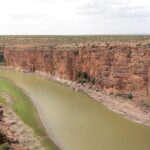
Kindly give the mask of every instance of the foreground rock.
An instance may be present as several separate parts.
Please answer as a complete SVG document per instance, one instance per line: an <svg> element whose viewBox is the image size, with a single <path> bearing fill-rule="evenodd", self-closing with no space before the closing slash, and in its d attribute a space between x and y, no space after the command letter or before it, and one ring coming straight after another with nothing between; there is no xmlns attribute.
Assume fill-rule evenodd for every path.
<svg viewBox="0 0 150 150"><path fill-rule="evenodd" d="M8 107L7 106L3 107L0 104L0 149L4 150L2 149L7 148L5 149L19 150L43 150L43 148L41 144L39 139L35 136L32 130L20 120L12 110Z"/></svg>

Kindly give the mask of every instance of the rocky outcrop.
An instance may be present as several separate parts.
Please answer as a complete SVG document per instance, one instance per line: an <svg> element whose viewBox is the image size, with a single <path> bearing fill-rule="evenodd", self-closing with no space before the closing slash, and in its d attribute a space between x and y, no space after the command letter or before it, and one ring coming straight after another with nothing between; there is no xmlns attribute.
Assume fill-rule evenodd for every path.
<svg viewBox="0 0 150 150"><path fill-rule="evenodd" d="M31 129L20 120L16 114L12 111L10 107L6 106L1 106L0 104L0 150L6 149L17 150L43 150L43 146L41 145L40 140L36 137Z"/></svg>
<svg viewBox="0 0 150 150"><path fill-rule="evenodd" d="M140 93L143 95L150 95L150 47L146 45L136 44L131 45L127 44L116 44L107 43L107 44L83 46L77 46L73 48L67 48L55 47L13 47L15 48L7 47L4 48L4 57L6 66L13 67L33 72L38 71L46 73L49 75L55 76L64 79L75 81L86 79L82 82L88 82L94 85L97 90L101 89L110 93L116 92L120 92L120 91L129 93L130 92ZM80 77L84 75L85 77Z"/></svg>
<svg viewBox="0 0 150 150"><path fill-rule="evenodd" d="M8 149L11 147L9 144L14 143L18 143L18 142L13 135L8 129L6 126L6 124L4 124L3 117L4 119L3 112L3 107L4 106L0 105L0 148L2 149L4 147ZM2 145L3 144L5 145Z"/></svg>

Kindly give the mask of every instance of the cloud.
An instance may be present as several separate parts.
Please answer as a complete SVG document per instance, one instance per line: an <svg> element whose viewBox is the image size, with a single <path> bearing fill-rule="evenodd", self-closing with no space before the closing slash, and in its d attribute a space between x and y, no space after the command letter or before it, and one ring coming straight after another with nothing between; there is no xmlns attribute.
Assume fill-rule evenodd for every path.
<svg viewBox="0 0 150 150"><path fill-rule="evenodd" d="M19 34L24 34L28 33L35 34L45 34L43 33L52 34L93 34L116 33L116 34L124 32L125 33L135 33L137 32L150 33L149 27L150 25L150 1L146 0L20 0L6 0L0 2L1 6L0 13L0 34L4 33Z"/></svg>
<svg viewBox="0 0 150 150"><path fill-rule="evenodd" d="M36 0L37 2L42 3L54 3L56 1L54 0Z"/></svg>
<svg viewBox="0 0 150 150"><path fill-rule="evenodd" d="M150 9L146 6L137 6L126 3L122 3L122 4L113 5L111 11L112 12L110 16L111 16L124 19L130 19L128 20L135 19L148 19L150 16Z"/></svg>
<svg viewBox="0 0 150 150"><path fill-rule="evenodd" d="M47 15L41 14L42 15L30 14L15 14L10 16L10 20L12 20L14 22L30 21L34 21L43 19L47 17Z"/></svg>
<svg viewBox="0 0 150 150"><path fill-rule="evenodd" d="M102 4L101 5L101 0L100 1L96 0L92 1L91 0L87 2L78 7L76 13L80 15L100 15L100 14L105 12L106 10L106 6Z"/></svg>
<svg viewBox="0 0 150 150"><path fill-rule="evenodd" d="M144 19L144 18L148 19L150 16L150 5L136 5L131 3L131 1L125 1L103 0L91 0L79 7L78 6L77 13L79 15L88 15L86 16L94 15L98 15L103 17L104 18L122 19L137 19Z"/></svg>

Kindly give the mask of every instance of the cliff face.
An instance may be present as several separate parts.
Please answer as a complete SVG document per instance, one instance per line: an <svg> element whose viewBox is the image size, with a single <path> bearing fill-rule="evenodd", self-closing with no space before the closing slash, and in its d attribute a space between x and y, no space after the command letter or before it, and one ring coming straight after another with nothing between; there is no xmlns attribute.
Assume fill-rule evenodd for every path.
<svg viewBox="0 0 150 150"><path fill-rule="evenodd" d="M136 91L135 92L141 91L140 92L147 95L150 93L150 48L148 47L145 48L140 46L116 45L112 46L83 46L79 47L74 50L63 50L54 48L50 49L50 48L46 49L42 48L22 48L24 49L16 48L13 49L9 47L4 49L4 53L5 65L18 68L27 70L32 72L39 71L47 73L51 75L54 75L63 79L78 81L80 77L80 74L85 73L90 79L90 81L94 81L93 83L96 88L105 90L109 92L115 92L119 91L130 92Z"/></svg>

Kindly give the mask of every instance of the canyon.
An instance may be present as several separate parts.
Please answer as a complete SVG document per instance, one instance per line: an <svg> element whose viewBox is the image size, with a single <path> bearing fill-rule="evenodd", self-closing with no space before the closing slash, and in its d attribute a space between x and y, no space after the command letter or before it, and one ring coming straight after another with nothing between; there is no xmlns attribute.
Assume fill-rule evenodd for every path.
<svg viewBox="0 0 150 150"><path fill-rule="evenodd" d="M143 114L141 115L141 111L135 109L134 105L130 106L133 104L132 100L128 100L128 99L120 101L117 97L115 99L109 95L107 96L101 92L93 91L94 96L98 94L98 98L102 99L99 103L87 95L80 92L76 92L71 88L65 85L57 83L53 81L42 78L38 76L33 73L28 73L20 72L14 69L2 68L0 70L0 79L3 78L9 79L24 91L30 96L31 100L36 107L39 113L42 122L45 128L48 135L55 144L62 150L90 150L92 149L97 150L101 149L106 150L132 150L134 149L139 150L143 149L148 150L150 149L150 145L149 141L150 137L150 128L147 126L129 121L134 119L135 122L135 115L138 119L137 122L142 121L143 124L148 124L150 120L149 113ZM118 110L125 111L120 115L106 108L111 108ZM105 107L100 103L108 102L109 106ZM125 114L131 117L130 120L124 118ZM19 98L18 103L23 99ZM84 90L87 86L82 86ZM73 82L74 86L76 84ZM49 150L52 148L47 148Z"/></svg>
<svg viewBox="0 0 150 150"><path fill-rule="evenodd" d="M7 41L5 46L1 48L1 56L4 60L4 65L10 67L21 69L31 72L37 72L35 71L43 72L51 76L59 77L60 79L64 79L82 83L83 84L90 84L91 82L91 87L99 91L106 91L107 93L114 94L118 93L121 95L134 95L138 97L149 97L150 93L150 46L149 41L123 42L116 41L116 42L109 41L107 42L101 41L98 43L94 42L84 43L80 43L75 45L69 44L59 44L51 46L47 46L42 45L36 46L36 42L32 45L27 43L23 44L24 39L19 45L8 45Z"/></svg>
<svg viewBox="0 0 150 150"><path fill-rule="evenodd" d="M14 68L20 71L34 73L42 76L70 86L76 91L80 91L84 92L99 102L103 103L108 108L123 115L125 117L136 122L150 126L150 37L142 38L136 38L126 40L116 39L102 39L99 37L79 37L42 37L32 37L5 37L0 39L0 65L9 68Z"/></svg>

